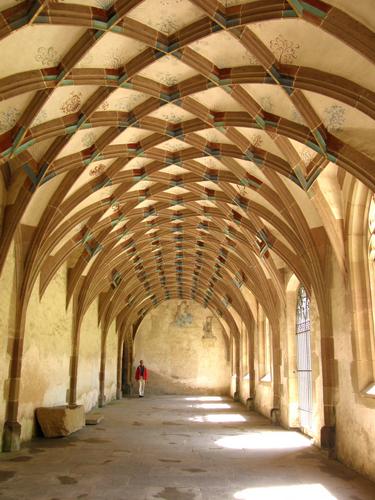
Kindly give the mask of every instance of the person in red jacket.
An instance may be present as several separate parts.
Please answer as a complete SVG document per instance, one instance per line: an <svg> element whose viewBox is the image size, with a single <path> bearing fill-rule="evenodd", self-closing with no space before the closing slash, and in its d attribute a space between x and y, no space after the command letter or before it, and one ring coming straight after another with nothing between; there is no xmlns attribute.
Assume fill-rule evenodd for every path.
<svg viewBox="0 0 375 500"><path fill-rule="evenodd" d="M145 383L146 382L148 378L148 374L147 369L144 365L143 360L140 360L140 363L136 370L135 377L139 384L139 397L144 397L144 393Z"/></svg>

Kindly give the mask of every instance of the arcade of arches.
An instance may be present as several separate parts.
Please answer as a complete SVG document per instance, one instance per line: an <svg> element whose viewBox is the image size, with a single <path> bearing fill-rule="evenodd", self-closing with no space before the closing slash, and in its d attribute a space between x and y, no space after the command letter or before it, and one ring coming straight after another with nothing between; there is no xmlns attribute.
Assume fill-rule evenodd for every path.
<svg viewBox="0 0 375 500"><path fill-rule="evenodd" d="M132 391L133 364L143 355L151 371L150 391L155 393L193 393L228 394L286 428L299 428L346 465L375 481L375 202L375 7L371 0L4 0L0 1L0 371L0 424L3 451L16 450L35 433L35 408L42 406L82 404L86 412Z"/></svg>

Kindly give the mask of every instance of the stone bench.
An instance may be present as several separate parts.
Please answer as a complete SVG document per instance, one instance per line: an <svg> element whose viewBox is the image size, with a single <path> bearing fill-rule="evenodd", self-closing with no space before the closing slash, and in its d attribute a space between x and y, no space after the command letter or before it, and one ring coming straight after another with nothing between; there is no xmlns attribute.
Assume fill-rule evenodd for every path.
<svg viewBox="0 0 375 500"><path fill-rule="evenodd" d="M66 436L84 427L85 425L85 413L83 405L79 405L74 407L63 406L51 407L41 407L36 409L36 416L42 430L44 436L48 438Z"/></svg>

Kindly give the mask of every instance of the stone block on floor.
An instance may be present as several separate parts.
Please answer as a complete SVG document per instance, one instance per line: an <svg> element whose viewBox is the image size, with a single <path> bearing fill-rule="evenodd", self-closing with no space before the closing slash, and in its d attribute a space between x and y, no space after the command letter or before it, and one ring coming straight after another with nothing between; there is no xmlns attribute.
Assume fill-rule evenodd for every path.
<svg viewBox="0 0 375 500"><path fill-rule="evenodd" d="M96 425L102 421L104 417L101 414L97 413L93 413L91 414L87 414L85 418L86 425Z"/></svg>
<svg viewBox="0 0 375 500"><path fill-rule="evenodd" d="M84 406L79 405L71 408L67 406L49 407L41 407L36 409L36 415L44 436L48 438L66 436L77 431L85 426L85 417Z"/></svg>

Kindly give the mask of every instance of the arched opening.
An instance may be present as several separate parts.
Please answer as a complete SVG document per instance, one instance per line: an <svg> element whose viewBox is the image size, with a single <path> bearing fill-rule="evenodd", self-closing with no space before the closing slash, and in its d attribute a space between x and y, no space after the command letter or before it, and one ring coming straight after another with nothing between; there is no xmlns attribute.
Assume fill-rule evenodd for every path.
<svg viewBox="0 0 375 500"><path fill-rule="evenodd" d="M297 356L298 401L299 421L300 427L309 431L312 427L313 404L312 389L312 373L311 350L310 304L310 300L304 287L300 286L298 292L296 316L296 334Z"/></svg>

